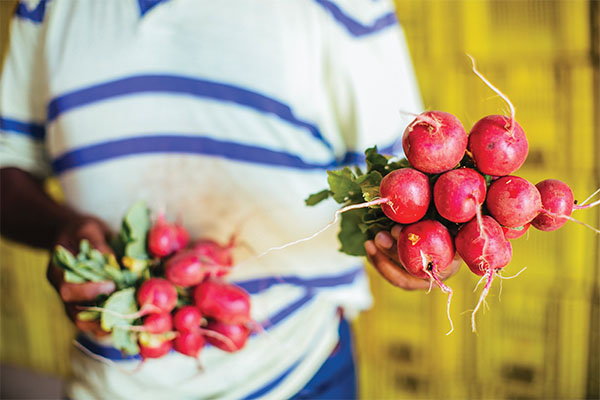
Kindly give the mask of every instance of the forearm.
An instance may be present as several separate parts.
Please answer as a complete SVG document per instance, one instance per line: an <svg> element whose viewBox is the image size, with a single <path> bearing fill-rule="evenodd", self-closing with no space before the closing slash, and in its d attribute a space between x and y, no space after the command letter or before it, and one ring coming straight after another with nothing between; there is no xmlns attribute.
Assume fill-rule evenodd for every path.
<svg viewBox="0 0 600 400"><path fill-rule="evenodd" d="M50 249L56 241L58 233L64 226L77 217L76 213L68 207L53 200L45 191L43 187L43 182L26 172L16 168L1 168L0 173L0 233L4 236L28 245L40 248Z"/></svg>

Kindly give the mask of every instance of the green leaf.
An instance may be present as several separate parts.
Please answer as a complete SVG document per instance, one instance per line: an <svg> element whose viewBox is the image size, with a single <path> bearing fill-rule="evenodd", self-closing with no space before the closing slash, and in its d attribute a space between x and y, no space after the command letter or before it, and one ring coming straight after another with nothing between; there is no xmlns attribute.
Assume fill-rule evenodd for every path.
<svg viewBox="0 0 600 400"><path fill-rule="evenodd" d="M146 236L151 224L150 217L150 213L144 202L141 201L134 204L127 213L124 218L124 222L128 229L128 235L135 240L145 239Z"/></svg>
<svg viewBox="0 0 600 400"><path fill-rule="evenodd" d="M127 318L125 316L138 312L137 305L135 298L135 287L130 287L113 293L104 304L103 308L106 310L102 312L101 321L102 329L108 332L112 330L114 326L123 326L128 325L136 318Z"/></svg>
<svg viewBox="0 0 600 400"><path fill-rule="evenodd" d="M342 218L340 226L340 231L338 236L341 246L340 251L353 256L365 256L366 254L364 247L364 243L367 239L367 236L360 230L359 225L362 219L362 215L365 211L360 209L348 211L342 214Z"/></svg>
<svg viewBox="0 0 600 400"><path fill-rule="evenodd" d="M80 254L87 255L92 248L90 243L88 240L84 239L82 239L79 244L79 250Z"/></svg>
<svg viewBox="0 0 600 400"><path fill-rule="evenodd" d="M53 263L57 266L66 270L69 269L73 269L77 263L77 261L73 254L61 245L57 245L53 254Z"/></svg>
<svg viewBox="0 0 600 400"><path fill-rule="evenodd" d="M339 171L327 171L328 177L328 182L333 195L334 200L339 203L343 203L354 197L358 194L361 194L361 190L359 185L355 181L356 178L349 167L346 167Z"/></svg>
<svg viewBox="0 0 600 400"><path fill-rule="evenodd" d="M379 190L382 178L382 175L377 171L372 171L365 175L359 177L356 181L359 185L362 192L363 199L368 202L379 198Z"/></svg>
<svg viewBox="0 0 600 400"><path fill-rule="evenodd" d="M376 145L375 147L368 148L365 152L365 156L367 167L367 172L375 171L379 171L383 176L385 173L385 168L388 163L388 159L384 156L378 153Z"/></svg>
<svg viewBox="0 0 600 400"><path fill-rule="evenodd" d="M113 343L114 347L130 355L137 355L140 351L139 346L138 346L135 333L123 328L115 327L113 330L112 335Z"/></svg>
<svg viewBox="0 0 600 400"><path fill-rule="evenodd" d="M64 279L66 282L79 284L81 283L85 283L86 279L69 269L66 269L64 273Z"/></svg>
<svg viewBox="0 0 600 400"><path fill-rule="evenodd" d="M312 194L306 199L305 200L305 204L308 206L313 206L330 197L333 193L328 189L325 189L317 193Z"/></svg>
<svg viewBox="0 0 600 400"><path fill-rule="evenodd" d="M107 279L105 275L93 270L86 267L84 263L78 263L73 270L75 273L82 277L87 281L97 282L104 281Z"/></svg>

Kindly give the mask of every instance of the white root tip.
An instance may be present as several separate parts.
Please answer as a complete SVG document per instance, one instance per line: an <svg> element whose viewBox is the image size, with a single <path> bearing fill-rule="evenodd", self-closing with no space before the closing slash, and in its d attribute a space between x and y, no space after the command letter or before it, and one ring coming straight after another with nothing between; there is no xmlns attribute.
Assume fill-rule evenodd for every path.
<svg viewBox="0 0 600 400"><path fill-rule="evenodd" d="M579 208L582 206L583 206L596 195L599 193L600 193L600 188L595 191L595 192L582 202L578 205L577 204L577 208ZM597 204L600 200L599 201L594 203L595 204Z"/></svg>
<svg viewBox="0 0 600 400"><path fill-rule="evenodd" d="M569 220L570 220L584 226L599 234L600 234L600 229L595 228L588 224L578 220L570 216L563 216L566 218Z"/></svg>
<svg viewBox="0 0 600 400"><path fill-rule="evenodd" d="M472 332L476 333L476 324L475 317L477 312L483 303L485 305L485 300L488 294L495 274L494 270L490 270L490 271L486 273L487 277L487 281L485 286L480 296L478 303L473 311L471 316Z"/></svg>
<svg viewBox="0 0 600 400"><path fill-rule="evenodd" d="M334 219L329 223L319 230L310 236L293 241L280 246L272 247L264 251L255 257L251 258L251 260L257 260L271 253L272 252L282 250L291 246L304 242L309 241L313 239L325 231L332 226L336 224L341 214L350 210L370 207L376 205L384 204L389 202L389 198L381 198L368 202L357 204L353 204L342 208L336 211L334 215Z"/></svg>
<svg viewBox="0 0 600 400"><path fill-rule="evenodd" d="M475 59L470 54L466 54L470 59L472 63L472 69L475 74L492 90L500 97L506 102L509 107L510 111L510 126L511 132L514 125L515 117L515 108L514 106L507 96L503 93L488 80L484 77L482 73L477 70L476 65Z"/></svg>

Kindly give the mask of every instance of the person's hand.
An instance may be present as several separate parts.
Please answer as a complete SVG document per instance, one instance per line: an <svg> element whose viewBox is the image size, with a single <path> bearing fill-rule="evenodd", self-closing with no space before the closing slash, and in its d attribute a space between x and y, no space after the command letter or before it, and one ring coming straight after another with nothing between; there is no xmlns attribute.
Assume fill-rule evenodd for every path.
<svg viewBox="0 0 600 400"><path fill-rule="evenodd" d="M394 285L407 290L415 290L420 289L424 290L430 288L430 282L413 276L406 271L398 259L396 243L402 227L397 225L392 228L391 232L382 231L377 234L374 240L365 241L365 249L370 262L387 281ZM457 254L450 265L439 274L442 280L446 279L457 272L462 261Z"/></svg>
<svg viewBox="0 0 600 400"><path fill-rule="evenodd" d="M88 305L96 299L99 295L112 293L116 288L114 282L110 281L98 282L72 283L64 281L64 271L50 261L47 271L47 277L49 281L56 290L64 304L67 315L75 324L79 330L92 333L98 336L102 336L108 333L102 330L98 321L83 321L77 318L82 306ZM74 218L66 223L56 239L56 245L61 245L73 253L78 253L80 239L87 239L92 246L104 254L113 252L107 244L107 238L109 231L105 224L97 218L85 216Z"/></svg>

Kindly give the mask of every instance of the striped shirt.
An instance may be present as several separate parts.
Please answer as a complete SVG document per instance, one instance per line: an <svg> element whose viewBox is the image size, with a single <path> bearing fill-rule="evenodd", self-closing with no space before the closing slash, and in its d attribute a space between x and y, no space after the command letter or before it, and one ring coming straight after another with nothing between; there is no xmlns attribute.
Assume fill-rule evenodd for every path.
<svg viewBox="0 0 600 400"><path fill-rule="evenodd" d="M252 316L265 330L254 334L242 351L231 355L208 346L200 356L205 371L199 375L194 360L174 353L148 362L134 375L123 374L122 369L132 368L140 361L122 358L105 342L86 337L79 339L88 349L115 359L122 368L109 367L74 350L72 361L74 376L67 393L74 398L286 398L301 389L325 360L337 342L337 311L341 306L349 316L369 306L371 300L361 260L339 253L335 227L327 230L315 238L256 258L257 253L309 236L331 221L337 205L330 201L309 209L303 202L307 195L326 187L326 170L359 161L364 148L374 145L396 152L407 118L398 111L420 112L421 104L407 50L391 2L380 0L219 0L33 0L20 2L11 24L10 46L0 80L0 166L16 166L41 177L57 175L69 205L78 211L99 216L116 230L126 209L140 199L172 220L180 218L193 237L209 237L223 242L236 233L239 245L235 251L236 267L228 278L252 294Z"/></svg>

